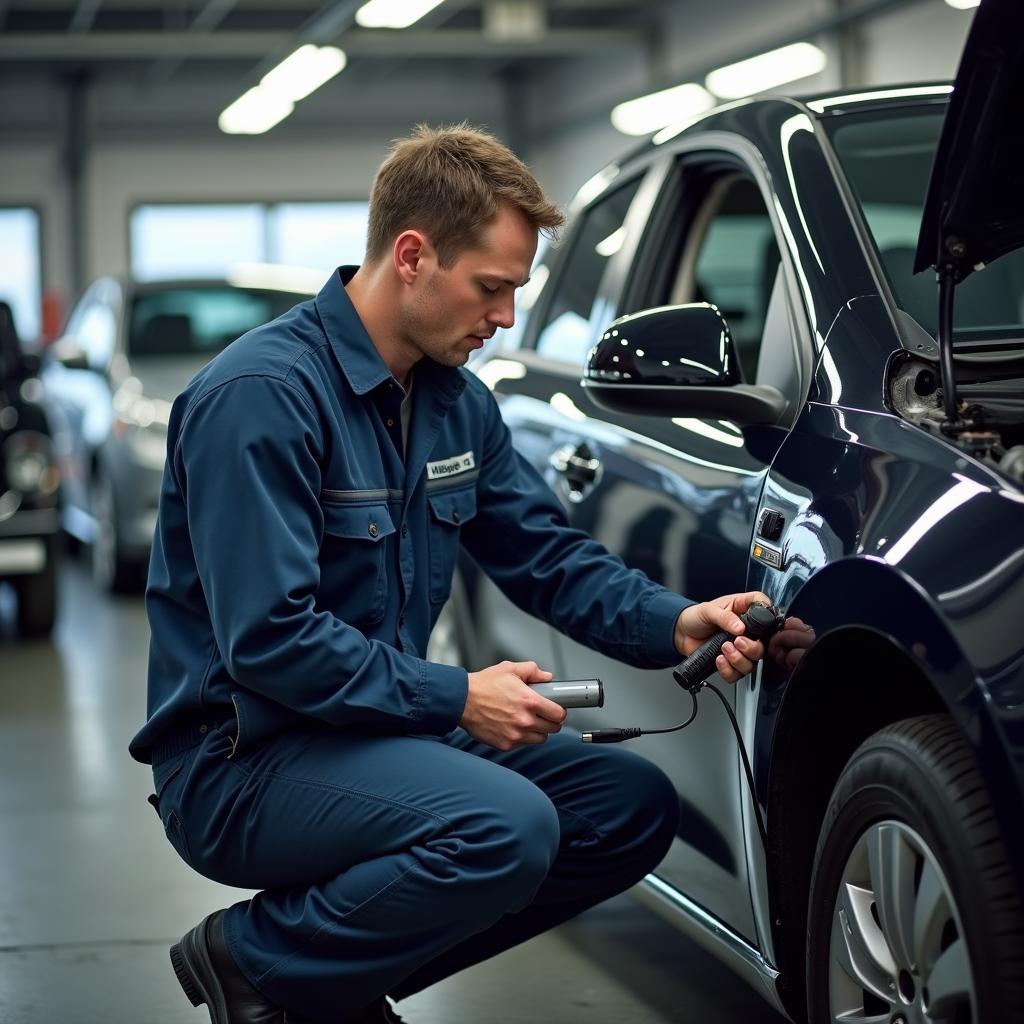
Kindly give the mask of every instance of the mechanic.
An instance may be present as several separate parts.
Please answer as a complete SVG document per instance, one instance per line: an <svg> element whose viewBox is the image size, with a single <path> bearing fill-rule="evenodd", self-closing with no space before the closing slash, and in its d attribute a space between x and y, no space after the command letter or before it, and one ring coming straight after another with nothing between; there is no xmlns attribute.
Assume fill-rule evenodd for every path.
<svg viewBox="0 0 1024 1024"><path fill-rule="evenodd" d="M563 220L525 166L496 139L464 125L438 130L423 127L395 145L372 185L366 261L335 272L316 298L240 338L203 369L174 404L146 601L151 630L148 721L131 743L132 756L153 766L155 804L175 851L196 871L221 883L264 891L205 918L170 950L178 980L194 1005L206 1002L213 1024L400 1020L390 1003L542 932L635 884L662 860L676 831L678 803L672 784L653 764L631 752L586 744L562 728L566 711L529 687L552 676L532 661L505 662L472 672L423 660L428 635L448 595L459 544L519 606L608 655L647 669L671 665L717 628L743 632L737 616L763 595L748 593L697 605L659 586L568 525L555 494L512 446L491 391L462 365L497 328L512 326L514 292L527 281L541 229L552 234ZM762 644L737 636L716 664L724 679L736 681L764 654Z"/></svg>

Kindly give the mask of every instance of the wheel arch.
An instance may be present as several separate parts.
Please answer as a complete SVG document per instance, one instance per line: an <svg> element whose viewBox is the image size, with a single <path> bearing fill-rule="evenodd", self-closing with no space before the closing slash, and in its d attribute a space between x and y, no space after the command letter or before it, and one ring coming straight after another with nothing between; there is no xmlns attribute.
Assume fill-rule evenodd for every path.
<svg viewBox="0 0 1024 1024"><path fill-rule="evenodd" d="M770 659L765 661L758 727L754 742L759 788L768 813L769 847L767 869L774 957L781 974L779 991L797 1020L804 1011L803 974L809 887L816 843L830 795L843 768L857 746L880 728L916 714L949 713L972 748L1013 858L1019 864L1024 845L1010 826L1020 813L1019 796L1014 792L1012 760L987 706L984 692L953 634L925 590L896 568L874 558L847 558L816 572L788 604L786 614L800 617L814 629L817 638L788 677Z"/></svg>

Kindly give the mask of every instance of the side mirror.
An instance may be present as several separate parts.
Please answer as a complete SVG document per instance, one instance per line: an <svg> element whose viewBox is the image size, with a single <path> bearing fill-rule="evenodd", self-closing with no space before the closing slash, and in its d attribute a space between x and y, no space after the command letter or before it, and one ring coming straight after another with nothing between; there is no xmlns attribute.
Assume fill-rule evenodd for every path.
<svg viewBox="0 0 1024 1024"><path fill-rule="evenodd" d="M612 323L589 354L582 383L590 398L599 406L612 411L643 415L728 419L740 425L771 424L779 422L789 404L782 393L774 387L744 384L729 326L717 307L706 302L659 307L623 316Z"/></svg>

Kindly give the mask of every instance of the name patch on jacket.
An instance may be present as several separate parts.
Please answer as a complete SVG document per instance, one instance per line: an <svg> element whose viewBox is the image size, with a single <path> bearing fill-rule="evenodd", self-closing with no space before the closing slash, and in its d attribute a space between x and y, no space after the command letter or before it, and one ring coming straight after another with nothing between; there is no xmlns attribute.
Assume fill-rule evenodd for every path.
<svg viewBox="0 0 1024 1024"><path fill-rule="evenodd" d="M452 477L475 468L475 460L472 450L460 455L441 460L426 463L427 476L429 480Z"/></svg>

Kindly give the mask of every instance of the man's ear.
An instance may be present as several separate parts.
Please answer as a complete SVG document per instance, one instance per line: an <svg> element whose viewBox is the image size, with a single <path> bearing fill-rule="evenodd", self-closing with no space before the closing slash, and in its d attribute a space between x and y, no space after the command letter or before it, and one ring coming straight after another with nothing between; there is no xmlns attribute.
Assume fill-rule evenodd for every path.
<svg viewBox="0 0 1024 1024"><path fill-rule="evenodd" d="M414 229L407 229L396 238L393 248L393 260L396 271L403 283L411 286L424 271L425 265L431 259L433 252L429 242L424 234Z"/></svg>

